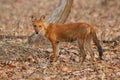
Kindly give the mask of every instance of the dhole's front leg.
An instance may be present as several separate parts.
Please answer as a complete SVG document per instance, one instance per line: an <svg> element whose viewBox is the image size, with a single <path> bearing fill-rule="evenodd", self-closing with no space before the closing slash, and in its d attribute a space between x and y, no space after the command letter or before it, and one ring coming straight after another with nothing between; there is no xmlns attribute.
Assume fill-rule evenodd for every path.
<svg viewBox="0 0 120 80"><path fill-rule="evenodd" d="M53 59L50 61L54 62L57 61L57 43L55 35L51 34L53 35L49 35L48 38L50 41L52 45L53 51L53 53L49 56Z"/></svg>
<svg viewBox="0 0 120 80"><path fill-rule="evenodd" d="M52 56L54 62L55 61L57 60L57 51L56 42L54 41L52 42L50 43L52 43L53 53L51 56Z"/></svg>

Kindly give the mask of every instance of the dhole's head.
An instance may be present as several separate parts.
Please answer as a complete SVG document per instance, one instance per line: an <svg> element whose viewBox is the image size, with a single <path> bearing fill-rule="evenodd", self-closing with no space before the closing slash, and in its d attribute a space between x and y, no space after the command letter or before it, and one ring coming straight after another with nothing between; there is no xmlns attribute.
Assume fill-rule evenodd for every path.
<svg viewBox="0 0 120 80"><path fill-rule="evenodd" d="M39 18L41 19L39 19L32 17L32 24L36 34L43 34L44 36L45 32L45 28L47 27L46 24L48 24L44 21L45 17L44 15Z"/></svg>

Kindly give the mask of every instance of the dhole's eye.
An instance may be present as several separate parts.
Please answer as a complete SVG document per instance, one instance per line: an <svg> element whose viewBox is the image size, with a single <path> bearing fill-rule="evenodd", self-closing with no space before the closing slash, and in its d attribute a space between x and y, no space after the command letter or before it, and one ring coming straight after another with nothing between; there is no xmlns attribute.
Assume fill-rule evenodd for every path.
<svg viewBox="0 0 120 80"><path fill-rule="evenodd" d="M36 25L33 26L36 27Z"/></svg>

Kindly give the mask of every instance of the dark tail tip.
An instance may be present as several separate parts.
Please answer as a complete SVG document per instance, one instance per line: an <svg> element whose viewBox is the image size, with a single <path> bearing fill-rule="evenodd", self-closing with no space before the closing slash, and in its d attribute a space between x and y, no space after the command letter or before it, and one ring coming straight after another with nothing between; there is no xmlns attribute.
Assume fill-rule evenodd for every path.
<svg viewBox="0 0 120 80"><path fill-rule="evenodd" d="M99 57L102 61L103 51L101 46L100 46L96 47L98 48L99 56Z"/></svg>

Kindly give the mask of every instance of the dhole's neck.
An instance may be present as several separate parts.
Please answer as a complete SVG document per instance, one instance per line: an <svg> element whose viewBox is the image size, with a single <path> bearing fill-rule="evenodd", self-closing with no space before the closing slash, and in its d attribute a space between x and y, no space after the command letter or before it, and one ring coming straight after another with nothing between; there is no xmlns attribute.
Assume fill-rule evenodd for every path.
<svg viewBox="0 0 120 80"><path fill-rule="evenodd" d="M47 29L50 24L51 23L46 22L42 23L44 24L44 28Z"/></svg>
<svg viewBox="0 0 120 80"><path fill-rule="evenodd" d="M51 23L45 22L43 22L43 26L44 25L41 31L40 31L42 35L46 36L47 30L48 32L48 28L50 24Z"/></svg>

